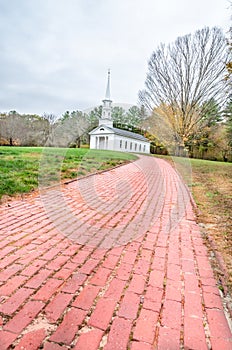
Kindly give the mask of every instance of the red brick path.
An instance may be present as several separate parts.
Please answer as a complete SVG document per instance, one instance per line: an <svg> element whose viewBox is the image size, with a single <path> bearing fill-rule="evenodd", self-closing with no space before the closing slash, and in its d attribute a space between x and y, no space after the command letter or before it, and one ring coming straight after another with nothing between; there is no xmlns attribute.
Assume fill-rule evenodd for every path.
<svg viewBox="0 0 232 350"><path fill-rule="evenodd" d="M0 344L0 350L13 349L31 349L60 350L64 349L91 350L101 349L108 350L195 349L232 350L231 333L224 314L222 304L213 274L195 217L188 192L172 168L165 161L143 156L134 163L94 176L43 193L35 198L28 198L23 201L14 201L0 207Z"/></svg>

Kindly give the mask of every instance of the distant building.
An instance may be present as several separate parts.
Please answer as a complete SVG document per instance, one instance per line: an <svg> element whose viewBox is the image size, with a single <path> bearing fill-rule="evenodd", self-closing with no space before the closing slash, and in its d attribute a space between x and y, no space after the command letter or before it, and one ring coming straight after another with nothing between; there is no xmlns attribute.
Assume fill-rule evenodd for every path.
<svg viewBox="0 0 232 350"><path fill-rule="evenodd" d="M93 130L89 133L90 137L90 149L95 149L110 150L127 152L146 153L150 153L150 141L143 136L139 134L124 130L113 127L113 122L111 113L112 111L112 101L110 98L110 69L108 75L107 85L105 98L103 101L103 105L101 118L99 120L99 126Z"/></svg>

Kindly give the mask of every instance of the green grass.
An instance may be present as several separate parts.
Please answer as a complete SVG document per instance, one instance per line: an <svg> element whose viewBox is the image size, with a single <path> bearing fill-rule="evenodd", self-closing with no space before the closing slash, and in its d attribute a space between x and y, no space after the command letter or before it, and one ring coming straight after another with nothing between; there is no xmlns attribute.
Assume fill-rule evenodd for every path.
<svg viewBox="0 0 232 350"><path fill-rule="evenodd" d="M72 179L98 171L107 169L120 164L136 159L137 156L127 153L108 151L91 150L84 148L79 149L57 148L25 147L8 147L0 146L0 198L4 195L13 195L21 193L26 193L38 188L38 186L48 186L65 179Z"/></svg>
<svg viewBox="0 0 232 350"><path fill-rule="evenodd" d="M228 171L231 171L232 169L232 163L223 162L207 160L195 159L190 159L191 164L192 166L195 170L200 169L201 172L207 174L209 174L213 172L220 173L225 173L226 177L228 175Z"/></svg>
<svg viewBox="0 0 232 350"><path fill-rule="evenodd" d="M170 162L182 176L188 185L194 187L198 186L202 186L202 182L194 182L194 174L201 175L201 180L205 176L206 183L210 183L215 182L217 176L226 180L231 179L232 169L232 163L230 163L215 161L188 158L180 157L173 156L173 157L169 156L165 156L155 155L155 157L162 158Z"/></svg>

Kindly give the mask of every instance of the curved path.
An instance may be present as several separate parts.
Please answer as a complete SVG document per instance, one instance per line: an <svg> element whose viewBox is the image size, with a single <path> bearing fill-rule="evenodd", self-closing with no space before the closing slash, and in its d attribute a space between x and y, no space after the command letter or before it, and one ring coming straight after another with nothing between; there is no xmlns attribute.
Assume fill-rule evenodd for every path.
<svg viewBox="0 0 232 350"><path fill-rule="evenodd" d="M40 196L27 198L21 201L14 201L0 207L0 349L55 350L69 349L86 350L152 350L201 349L226 350L232 349L232 337L225 315L216 283L194 214L193 207L188 191L170 165L162 160L142 155L136 162L46 191L41 189Z"/></svg>

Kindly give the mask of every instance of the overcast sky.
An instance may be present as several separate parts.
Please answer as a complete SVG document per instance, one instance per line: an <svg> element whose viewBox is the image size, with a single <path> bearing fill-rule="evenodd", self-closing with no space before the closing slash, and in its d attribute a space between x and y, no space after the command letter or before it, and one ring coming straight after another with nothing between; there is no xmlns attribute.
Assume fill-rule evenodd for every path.
<svg viewBox="0 0 232 350"><path fill-rule="evenodd" d="M86 109L100 104L105 93L107 73L107 69L111 68L111 96L114 102L136 104L139 90L143 88L147 67L148 60L152 53L161 42L167 43L172 42L178 37L193 32L206 26L220 26L225 32L229 29L231 13L228 0L70 0L0 0L0 112L15 110L21 113L34 113L41 114L45 112L60 115L67 110Z"/></svg>

